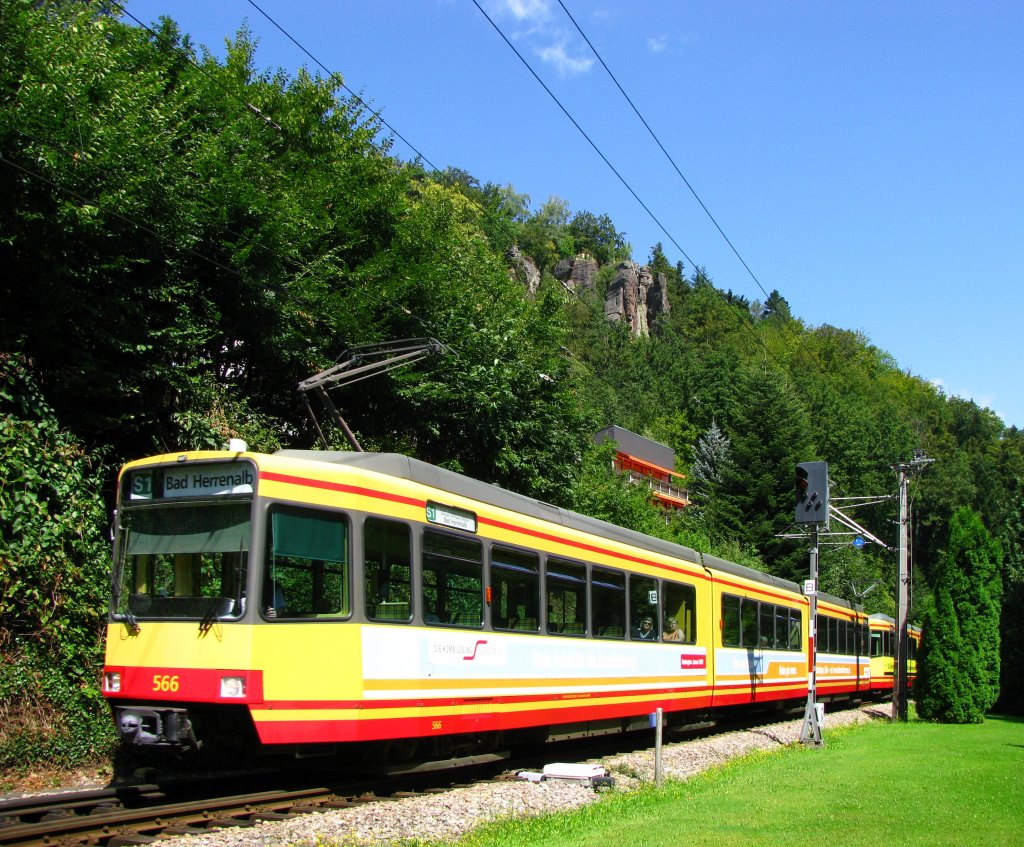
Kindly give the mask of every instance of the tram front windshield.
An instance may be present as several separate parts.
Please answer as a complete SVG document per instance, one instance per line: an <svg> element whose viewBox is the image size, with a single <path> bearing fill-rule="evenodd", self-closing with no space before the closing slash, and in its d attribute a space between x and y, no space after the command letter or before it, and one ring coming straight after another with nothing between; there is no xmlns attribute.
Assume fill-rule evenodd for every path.
<svg viewBox="0 0 1024 847"><path fill-rule="evenodd" d="M131 619L228 619L240 617L244 611L250 528L251 502L145 506L122 511L119 556L114 576L113 610L116 616Z"/></svg>

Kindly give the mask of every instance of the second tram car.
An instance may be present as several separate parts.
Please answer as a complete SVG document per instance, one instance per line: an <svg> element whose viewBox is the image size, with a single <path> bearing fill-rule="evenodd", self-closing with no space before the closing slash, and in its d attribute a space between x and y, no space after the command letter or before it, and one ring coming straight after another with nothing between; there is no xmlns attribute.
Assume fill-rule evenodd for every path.
<svg viewBox="0 0 1024 847"><path fill-rule="evenodd" d="M870 664L871 690L877 696L891 694L894 686L897 629L895 619L885 614L876 613L870 616ZM916 675L916 659L922 633L919 628L911 626L908 633L907 677L908 687L912 688Z"/></svg>

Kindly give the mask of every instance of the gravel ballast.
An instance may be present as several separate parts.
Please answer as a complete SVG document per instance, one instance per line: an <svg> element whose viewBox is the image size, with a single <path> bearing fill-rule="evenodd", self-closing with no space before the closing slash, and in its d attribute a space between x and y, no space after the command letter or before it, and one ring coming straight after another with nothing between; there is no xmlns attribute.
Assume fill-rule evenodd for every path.
<svg viewBox="0 0 1024 847"><path fill-rule="evenodd" d="M161 840L162 847L269 847L273 845L373 845L394 845L410 839L454 840L487 821L569 810L594 802L600 795L591 787L567 782L499 781L458 788L447 792L374 803L348 809L305 815L284 821L264 822L252 827L218 830L207 834L183 836ZM772 749L798 742L802 721L797 719L746 730L728 732L701 739L665 744L661 755L665 778L682 781L707 769L752 752ZM600 761L616 780L616 790L626 790L654 780L654 748L607 757ZM876 706L828 713L825 724L829 728L866 722L885 715Z"/></svg>

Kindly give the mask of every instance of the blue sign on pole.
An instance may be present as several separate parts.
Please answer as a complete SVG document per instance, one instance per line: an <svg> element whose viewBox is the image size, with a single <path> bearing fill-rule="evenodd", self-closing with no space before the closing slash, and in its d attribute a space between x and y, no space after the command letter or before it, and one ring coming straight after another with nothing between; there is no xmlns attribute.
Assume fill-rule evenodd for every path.
<svg viewBox="0 0 1024 847"><path fill-rule="evenodd" d="M863 548L866 542L864 538L858 535L854 538L852 542L853 546L859 550Z"/></svg>

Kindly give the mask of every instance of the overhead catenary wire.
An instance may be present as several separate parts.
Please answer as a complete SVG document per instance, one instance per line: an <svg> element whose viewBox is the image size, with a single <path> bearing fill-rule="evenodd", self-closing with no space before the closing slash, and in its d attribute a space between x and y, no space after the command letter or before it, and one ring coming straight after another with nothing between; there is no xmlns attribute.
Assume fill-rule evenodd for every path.
<svg viewBox="0 0 1024 847"><path fill-rule="evenodd" d="M558 0L559 4L622 95L692 195L766 298L770 296L709 209L678 166L675 161L606 63L604 59L573 16L562 0Z"/></svg>
<svg viewBox="0 0 1024 847"><path fill-rule="evenodd" d="M612 163L566 107L555 94L487 12L483 9L478 0L472 0L474 5L568 119L663 233L695 269L699 267L635 190ZM730 310L740 326L750 333L753 339L764 349L766 357L771 359L785 373L786 368L747 322ZM713 286L711 287L725 304L732 307L724 293Z"/></svg>
<svg viewBox="0 0 1024 847"><path fill-rule="evenodd" d="M254 0L246 0L249 4L261 14L305 55L327 74L329 79L336 80L341 87L355 100L370 112L373 117L386 127L391 133L405 144L416 154L417 158L423 161L435 172L442 173L420 150L393 127L383 116L380 111L374 109L346 84L340 74L329 69L311 52L295 38Z"/></svg>
<svg viewBox="0 0 1024 847"><path fill-rule="evenodd" d="M687 188L766 299L770 299L770 295L707 206L698 194L634 102L625 90L604 59L562 0L558 0L560 6L581 36L658 147ZM823 376L829 376L816 354L808 350L799 335L790 328L790 332L803 350L807 351Z"/></svg>
<svg viewBox="0 0 1024 847"><path fill-rule="evenodd" d="M485 11L477 0L473 0L475 6L520 60L565 115L619 180L665 235L693 267L698 268L697 264L653 212L563 104L491 17ZM452 183L417 147L383 119L379 111L373 109L341 79L339 74L330 70L325 64L254 0L246 0L257 11L330 78L337 79L344 90L372 113L373 117L377 119L414 152L418 158L426 163L447 182ZM780 368L784 367L748 324L737 315L736 320L758 343ZM730 306L724 295L712 286L720 298ZM566 286L566 290L578 298L578 294ZM426 328L431 329L426 323L421 321Z"/></svg>

